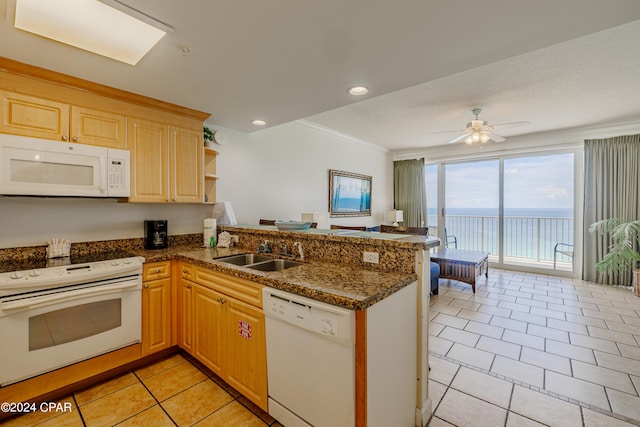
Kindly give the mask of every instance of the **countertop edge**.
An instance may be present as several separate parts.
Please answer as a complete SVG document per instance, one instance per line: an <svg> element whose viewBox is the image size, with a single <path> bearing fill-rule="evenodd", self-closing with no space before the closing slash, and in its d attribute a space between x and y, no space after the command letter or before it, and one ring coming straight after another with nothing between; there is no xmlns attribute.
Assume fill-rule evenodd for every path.
<svg viewBox="0 0 640 427"><path fill-rule="evenodd" d="M176 247L158 252L151 250L136 250L131 252L144 257L146 263L176 260L187 262L222 273L302 296L349 309L358 310L365 310L380 301L418 280L417 273L387 272L378 272L362 269L362 271L350 269L355 274L361 273L371 277L378 276L386 276L392 283L379 289L373 294L357 298L342 293L337 290L333 292L329 289L323 289L311 283L305 284L303 280L289 280L286 274L279 272L262 272L217 261L216 258L238 254L248 253L247 249L233 248L224 249L222 254L218 254L215 249L188 246L184 247ZM327 266L340 267L333 264L311 262L307 264L323 267ZM209 259L203 259L208 255Z"/></svg>

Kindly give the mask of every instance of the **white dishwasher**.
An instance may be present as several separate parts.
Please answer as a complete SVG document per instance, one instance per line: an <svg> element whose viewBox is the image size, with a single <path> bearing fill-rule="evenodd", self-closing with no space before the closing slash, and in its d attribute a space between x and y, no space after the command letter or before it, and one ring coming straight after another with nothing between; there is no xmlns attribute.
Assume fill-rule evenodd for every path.
<svg viewBox="0 0 640 427"><path fill-rule="evenodd" d="M263 291L263 305L266 318L266 332L268 379L268 396L269 414L287 427L347 427L355 425L355 315L353 311L271 288L265 287Z"/></svg>

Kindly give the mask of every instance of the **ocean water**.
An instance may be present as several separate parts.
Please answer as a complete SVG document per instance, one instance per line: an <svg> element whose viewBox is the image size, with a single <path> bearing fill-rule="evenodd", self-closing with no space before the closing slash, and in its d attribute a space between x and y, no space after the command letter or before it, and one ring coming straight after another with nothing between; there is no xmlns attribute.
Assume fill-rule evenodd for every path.
<svg viewBox="0 0 640 427"><path fill-rule="evenodd" d="M573 217L573 208L505 208L505 216L543 217L546 218L551 217L566 218ZM446 214L449 215L482 216L498 216L498 208L446 208ZM436 208L428 208L428 217L435 217L437 210Z"/></svg>
<svg viewBox="0 0 640 427"><path fill-rule="evenodd" d="M505 212L503 236L503 249L505 257L511 257L549 261L553 260L553 248L558 243L564 243L573 244L574 236L574 228L573 209L543 208L505 208ZM498 210L490 208L448 208L446 222L447 234L456 236L459 249L483 250L495 255L499 252L499 233ZM428 224L436 224L436 209L429 209ZM560 256L559 261L571 261L566 256Z"/></svg>

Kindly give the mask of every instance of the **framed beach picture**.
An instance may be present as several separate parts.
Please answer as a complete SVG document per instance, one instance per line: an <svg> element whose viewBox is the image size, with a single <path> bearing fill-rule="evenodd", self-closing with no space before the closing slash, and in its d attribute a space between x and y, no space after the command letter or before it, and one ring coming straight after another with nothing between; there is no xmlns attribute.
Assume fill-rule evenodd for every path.
<svg viewBox="0 0 640 427"><path fill-rule="evenodd" d="M335 170L329 170L329 211L331 217L354 216L371 216L371 197L372 177L364 175Z"/></svg>

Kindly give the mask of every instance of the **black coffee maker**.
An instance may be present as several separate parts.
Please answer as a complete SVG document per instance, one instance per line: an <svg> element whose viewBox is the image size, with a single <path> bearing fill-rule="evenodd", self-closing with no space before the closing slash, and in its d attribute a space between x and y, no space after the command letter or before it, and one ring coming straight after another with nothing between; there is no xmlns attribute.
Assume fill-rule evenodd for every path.
<svg viewBox="0 0 640 427"><path fill-rule="evenodd" d="M144 220L144 249L162 249L168 247L168 233L167 220Z"/></svg>

